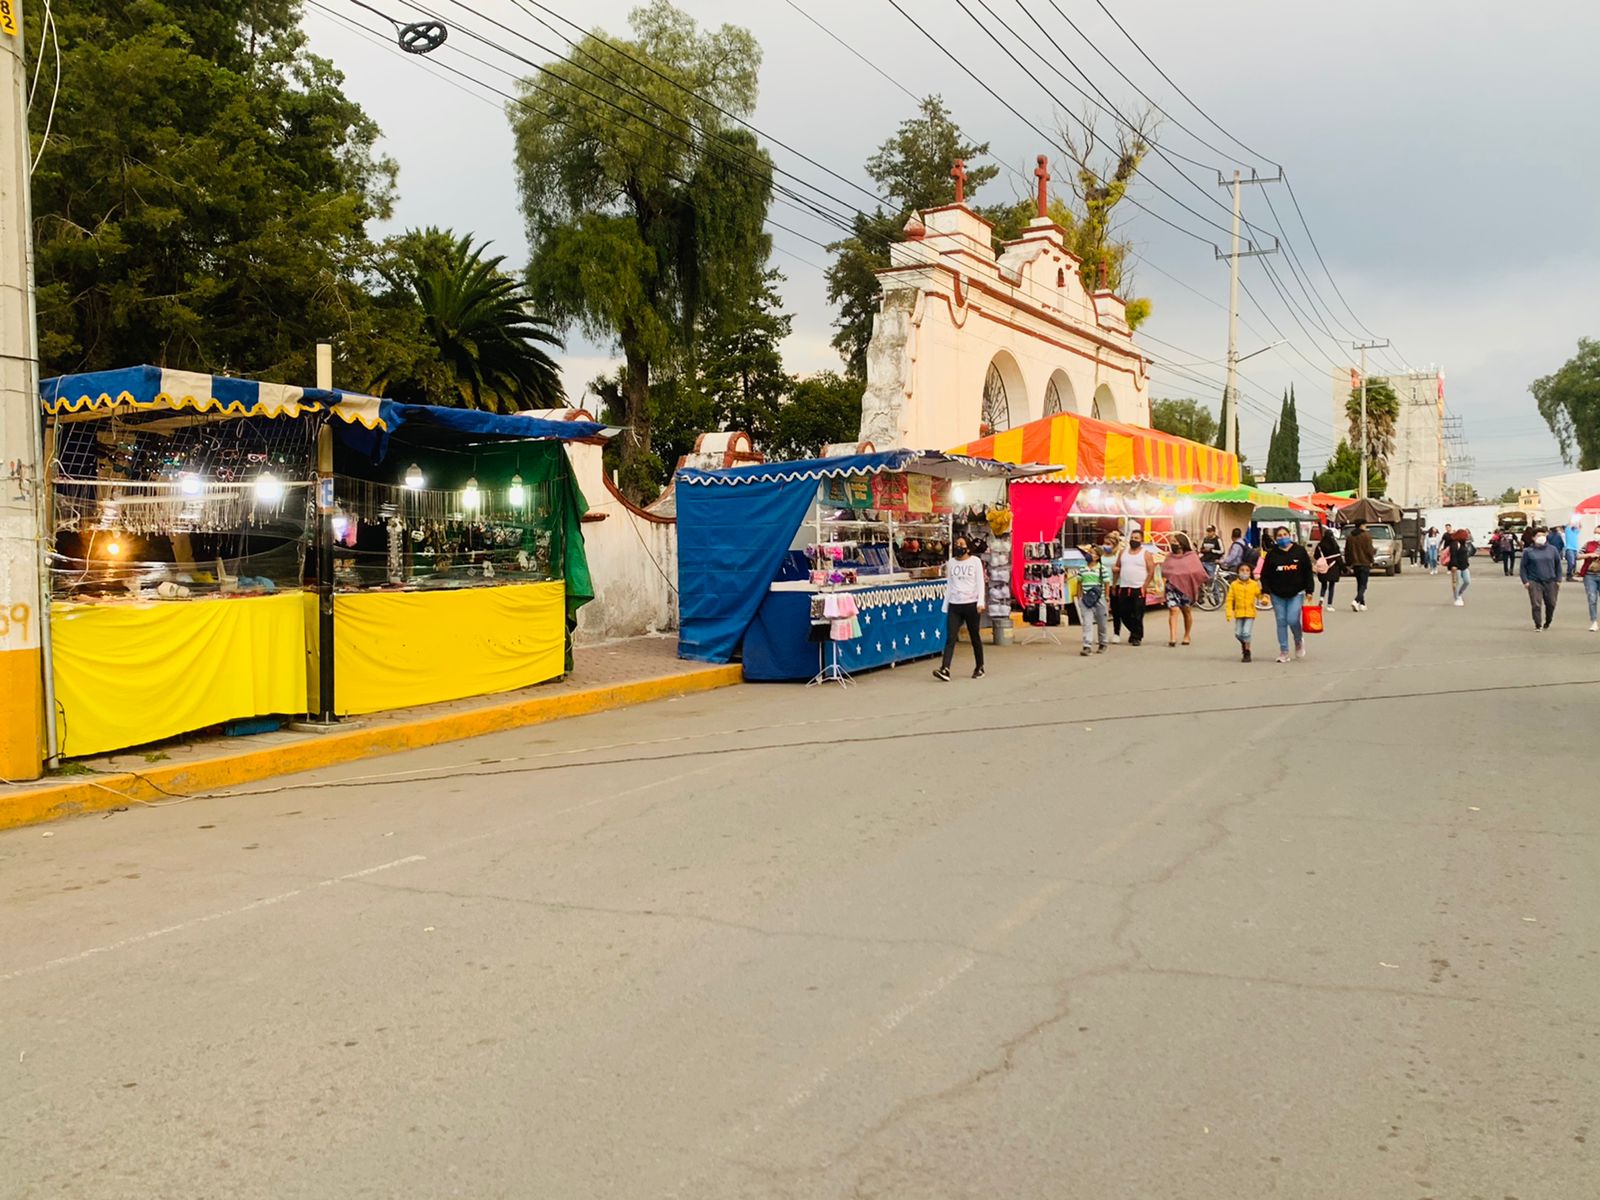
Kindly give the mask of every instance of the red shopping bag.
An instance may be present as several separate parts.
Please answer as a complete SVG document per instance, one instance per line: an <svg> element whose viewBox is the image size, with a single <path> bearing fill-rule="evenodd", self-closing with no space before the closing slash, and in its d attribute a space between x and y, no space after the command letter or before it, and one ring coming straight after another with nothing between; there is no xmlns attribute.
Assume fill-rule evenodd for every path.
<svg viewBox="0 0 1600 1200"><path fill-rule="evenodd" d="M1301 620L1302 632L1309 634L1321 634L1324 630L1324 619L1323 606L1319 604L1305 604L1302 609Z"/></svg>

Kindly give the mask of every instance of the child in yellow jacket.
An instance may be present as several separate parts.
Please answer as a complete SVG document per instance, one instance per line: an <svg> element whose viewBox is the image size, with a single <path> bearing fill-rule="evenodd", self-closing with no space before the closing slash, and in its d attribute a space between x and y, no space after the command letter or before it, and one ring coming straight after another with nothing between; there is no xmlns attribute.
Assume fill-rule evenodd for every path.
<svg viewBox="0 0 1600 1200"><path fill-rule="evenodd" d="M1243 662L1251 662L1251 642L1257 604L1261 594L1261 584L1253 578L1252 566L1243 563L1238 569L1238 576L1229 586L1224 605L1224 616L1234 623L1234 635L1241 645Z"/></svg>

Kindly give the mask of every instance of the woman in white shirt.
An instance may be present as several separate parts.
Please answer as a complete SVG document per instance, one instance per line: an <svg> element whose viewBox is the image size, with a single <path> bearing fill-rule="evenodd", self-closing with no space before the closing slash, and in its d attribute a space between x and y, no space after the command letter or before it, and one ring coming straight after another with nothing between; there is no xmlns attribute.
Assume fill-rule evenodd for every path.
<svg viewBox="0 0 1600 1200"><path fill-rule="evenodd" d="M947 614L947 629L941 665L933 673L941 681L951 681L950 670L959 630L965 628L973 649L975 661L974 680L984 677L984 653L980 635L980 614L986 610L985 574L982 562L972 555L966 537L955 538L952 558L946 566L947 584L945 602Z"/></svg>

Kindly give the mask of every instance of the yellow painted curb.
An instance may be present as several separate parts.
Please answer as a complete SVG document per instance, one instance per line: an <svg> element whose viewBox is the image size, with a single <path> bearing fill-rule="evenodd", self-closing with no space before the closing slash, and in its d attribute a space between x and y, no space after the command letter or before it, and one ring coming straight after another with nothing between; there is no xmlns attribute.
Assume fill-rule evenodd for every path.
<svg viewBox="0 0 1600 1200"><path fill-rule="evenodd" d="M395 724L306 737L303 741L253 749L182 764L158 765L137 773L119 773L45 781L35 787L0 796L0 830L53 821L69 816L213 791L276 776L292 774L576 716L580 716L733 685L741 682L741 667L736 664L544 697L535 697Z"/></svg>

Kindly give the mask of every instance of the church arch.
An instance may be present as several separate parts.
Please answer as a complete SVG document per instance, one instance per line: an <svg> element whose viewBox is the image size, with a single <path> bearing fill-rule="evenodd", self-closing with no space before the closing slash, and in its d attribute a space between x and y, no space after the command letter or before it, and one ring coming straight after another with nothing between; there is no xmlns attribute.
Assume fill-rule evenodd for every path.
<svg viewBox="0 0 1600 1200"><path fill-rule="evenodd" d="M1042 416L1048 416L1063 413L1076 414L1078 410L1075 396L1070 380L1065 371L1057 369L1051 376L1047 384L1044 397Z"/></svg>
<svg viewBox="0 0 1600 1200"><path fill-rule="evenodd" d="M980 420L980 436L986 433L997 433L1026 423L1029 418L1027 402L1021 370L1013 356L1002 350L992 358L985 374Z"/></svg>

